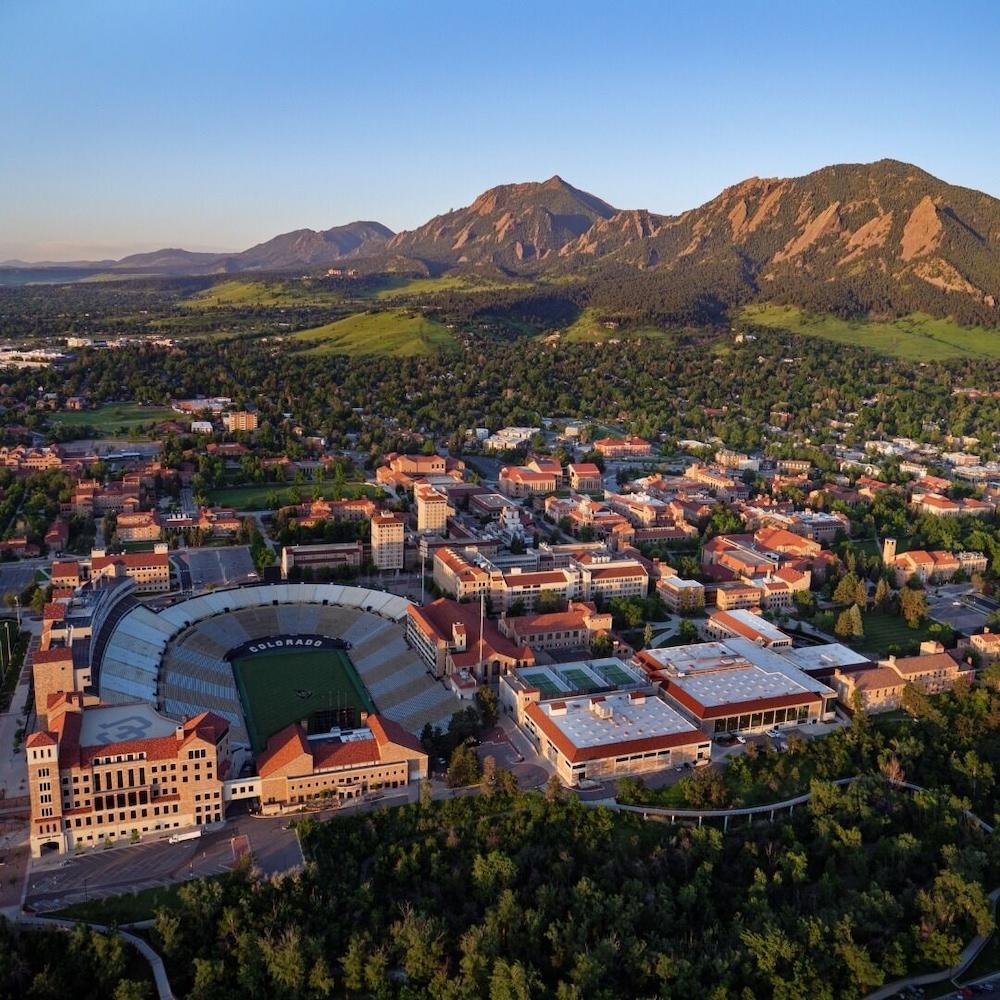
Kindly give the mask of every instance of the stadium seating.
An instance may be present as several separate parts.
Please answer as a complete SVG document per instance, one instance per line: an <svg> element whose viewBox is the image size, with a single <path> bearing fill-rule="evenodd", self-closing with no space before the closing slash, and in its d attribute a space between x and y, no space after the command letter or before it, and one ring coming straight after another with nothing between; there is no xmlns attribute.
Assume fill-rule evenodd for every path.
<svg viewBox="0 0 1000 1000"><path fill-rule="evenodd" d="M284 583L240 587L203 594L155 612L133 600L122 602L105 623L95 664L101 698L109 703L150 702L176 718L187 718L209 709L230 721L234 745L246 745L249 741L239 695L227 654L247 642L283 635L322 635L340 638L351 645L349 655L380 712L418 734L426 722L444 726L460 704L445 686L431 677L419 655L405 642L404 629L408 600L384 592L338 584Z"/></svg>

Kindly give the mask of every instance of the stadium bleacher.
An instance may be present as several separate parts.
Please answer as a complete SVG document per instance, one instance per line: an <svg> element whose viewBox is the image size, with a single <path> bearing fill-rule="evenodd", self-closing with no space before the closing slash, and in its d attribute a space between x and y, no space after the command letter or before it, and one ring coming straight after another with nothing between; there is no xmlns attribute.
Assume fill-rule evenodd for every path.
<svg viewBox="0 0 1000 1000"><path fill-rule="evenodd" d="M96 664L100 697L109 703L150 702L176 718L187 718L210 709L230 721L234 746L249 743L242 707L227 653L248 642L280 635L323 635L340 638L351 645L349 655L380 712L418 734L426 722L444 726L460 705L452 693L428 673L420 656L406 644L404 629L407 600L379 591L337 584L283 583L241 587L211 592L175 604L158 612L131 601L111 617L101 637L101 654Z"/></svg>

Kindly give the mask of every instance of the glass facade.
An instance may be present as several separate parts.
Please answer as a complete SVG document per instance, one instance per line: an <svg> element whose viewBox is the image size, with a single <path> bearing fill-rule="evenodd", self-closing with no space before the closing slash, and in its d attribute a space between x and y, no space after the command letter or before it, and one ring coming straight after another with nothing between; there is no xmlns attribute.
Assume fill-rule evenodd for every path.
<svg viewBox="0 0 1000 1000"><path fill-rule="evenodd" d="M731 732L751 731L762 728L786 723L807 721L809 714L809 705L800 705L732 716L716 719L714 725L715 734Z"/></svg>

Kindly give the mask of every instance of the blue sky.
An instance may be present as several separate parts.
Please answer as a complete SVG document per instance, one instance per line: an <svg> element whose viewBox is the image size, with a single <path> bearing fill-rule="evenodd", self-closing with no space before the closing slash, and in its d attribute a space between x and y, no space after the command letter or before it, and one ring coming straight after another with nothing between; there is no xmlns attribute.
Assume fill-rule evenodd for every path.
<svg viewBox="0 0 1000 1000"><path fill-rule="evenodd" d="M560 175L618 206L674 212L699 204L747 175L799 175L831 162L867 161L886 156L911 161L948 180L1000 195L1000 73L994 47L1000 34L1000 4L902 2L590 2L456 2L153 0L0 0L0 260L115 256L161 246L236 250L296 227L322 228L359 218L376 219L398 230L462 204L493 184Z"/></svg>

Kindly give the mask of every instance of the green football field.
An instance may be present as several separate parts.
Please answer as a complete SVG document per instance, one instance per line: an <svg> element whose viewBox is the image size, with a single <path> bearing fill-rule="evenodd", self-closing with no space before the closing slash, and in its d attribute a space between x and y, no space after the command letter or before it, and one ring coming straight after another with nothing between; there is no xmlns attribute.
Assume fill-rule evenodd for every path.
<svg viewBox="0 0 1000 1000"><path fill-rule="evenodd" d="M331 649L307 650L293 649L254 654L233 661L233 670L243 706L251 742L255 753L263 749L269 737L291 723L302 720L315 712L353 708L357 722L361 711L374 712L373 704L345 651Z"/></svg>

